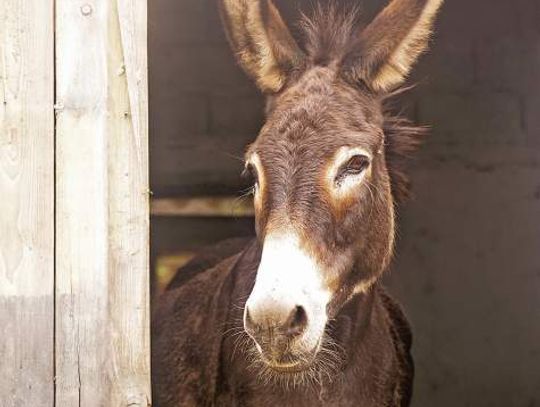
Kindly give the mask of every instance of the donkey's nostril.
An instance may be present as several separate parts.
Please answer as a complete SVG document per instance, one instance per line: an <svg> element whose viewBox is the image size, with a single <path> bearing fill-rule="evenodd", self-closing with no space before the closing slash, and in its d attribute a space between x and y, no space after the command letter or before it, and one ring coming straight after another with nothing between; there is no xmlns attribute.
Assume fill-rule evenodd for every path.
<svg viewBox="0 0 540 407"><path fill-rule="evenodd" d="M296 336L302 333L306 327L308 322L306 310L301 306L296 306L294 310L291 313L289 317L285 326L287 336Z"/></svg>
<svg viewBox="0 0 540 407"><path fill-rule="evenodd" d="M282 339L300 336L305 330L308 323L308 318L307 313L304 307L298 305L292 308L286 307L267 307L263 308L264 313L258 308L250 309L247 305L244 312L244 331L256 341L265 341L272 340L275 332Z"/></svg>

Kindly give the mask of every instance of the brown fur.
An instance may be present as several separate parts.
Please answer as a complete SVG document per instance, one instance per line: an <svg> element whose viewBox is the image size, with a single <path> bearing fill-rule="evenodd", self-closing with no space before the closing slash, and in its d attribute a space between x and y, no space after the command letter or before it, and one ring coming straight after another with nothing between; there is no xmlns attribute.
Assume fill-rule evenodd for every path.
<svg viewBox="0 0 540 407"><path fill-rule="evenodd" d="M339 360L322 363L319 375L288 382L286 378L280 383L278 378L260 375L261 365L253 358L248 336L243 331L241 319L243 305L252 287L260 256L260 245L255 241L247 244L237 241L207 250L206 258L213 258L215 263L203 272L195 262L179 271L170 288L160 299L154 315L152 330L153 384L154 407L228 406L338 407L405 407L409 405L412 389L413 362L410 356L411 336L408 324L400 307L376 284L368 294L358 296L347 304L328 327L329 340L335 341L335 348L340 350ZM229 256L229 249L236 244L240 254Z"/></svg>
<svg viewBox="0 0 540 407"><path fill-rule="evenodd" d="M439 0L393 0L370 25L362 30L355 12L344 12L334 5L319 8L313 18L303 20L306 43L301 52L271 1L245 0L222 0L222 12L230 41L240 63L267 95L267 120L257 139L248 149L245 157L260 180L256 200L256 227L258 239L235 256L223 252L223 259L207 270L192 267L196 272L181 271L179 278L160 302L154 321L154 380L157 405L163 407L186 405L374 406L403 407L409 404L413 372L410 351L411 337L404 314L376 282L391 261L395 235L394 206L408 193L408 182L404 174L404 159L414 151L423 133L405 120L388 115L383 103L392 95L387 90L403 81L414 60L424 49ZM321 271L325 287L332 295L325 312L329 319L319 352L313 355L296 354L291 342L281 342L294 358L314 357L310 367L302 372L275 372L262 362L252 340L242 329L242 316L246 300L253 287L265 237L276 232L292 230L300 237L302 248L315 259ZM353 185L345 197L336 192L340 185L337 179L328 179L327 169L335 167L336 154L344 148L361 148L370 158L363 180Z"/></svg>

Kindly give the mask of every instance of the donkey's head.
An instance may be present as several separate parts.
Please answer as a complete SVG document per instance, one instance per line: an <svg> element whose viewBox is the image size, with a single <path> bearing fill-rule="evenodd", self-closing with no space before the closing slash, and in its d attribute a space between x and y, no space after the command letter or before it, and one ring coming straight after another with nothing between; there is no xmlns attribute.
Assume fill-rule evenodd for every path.
<svg viewBox="0 0 540 407"><path fill-rule="evenodd" d="M383 99L404 80L415 60L426 48L432 22L442 0L393 0L365 29L360 29L354 13L340 13L336 7L321 7L312 18L303 22L306 44L300 49L271 0L222 0L222 13L229 39L241 65L267 96L267 120L257 139L249 148L246 155L246 172L253 177L257 232L263 247L262 257L253 290L247 301L244 313L244 329L254 339L262 360L276 371L293 372L307 368L323 346L327 323L350 298L369 289L389 263L394 243L394 204L397 173L392 170L391 157L410 144L411 135L392 135L384 130L389 126L382 107Z"/></svg>

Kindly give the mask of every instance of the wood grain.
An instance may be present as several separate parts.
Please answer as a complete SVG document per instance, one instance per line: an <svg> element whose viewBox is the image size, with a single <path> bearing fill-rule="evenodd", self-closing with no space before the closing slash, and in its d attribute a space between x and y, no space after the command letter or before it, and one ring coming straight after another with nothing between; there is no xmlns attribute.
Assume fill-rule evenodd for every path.
<svg viewBox="0 0 540 407"><path fill-rule="evenodd" d="M52 406L54 395L53 343L54 323L54 245L54 127L53 0L2 0L0 4L0 324L2 331L0 338L0 403L3 407L26 406Z"/></svg>
<svg viewBox="0 0 540 407"><path fill-rule="evenodd" d="M60 407L81 406L146 406L150 404L150 389L148 232L149 226L147 126L146 11L146 2L133 0L98 0L86 2L58 0L56 5L57 95L58 99L56 167L57 184L56 291L56 370L57 376L56 405Z"/></svg>

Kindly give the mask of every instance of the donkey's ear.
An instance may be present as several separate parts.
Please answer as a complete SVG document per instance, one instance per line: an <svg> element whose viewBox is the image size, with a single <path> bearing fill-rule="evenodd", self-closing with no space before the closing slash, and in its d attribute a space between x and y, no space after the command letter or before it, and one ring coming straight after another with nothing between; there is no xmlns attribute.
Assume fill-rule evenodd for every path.
<svg viewBox="0 0 540 407"><path fill-rule="evenodd" d="M427 47L434 20L443 0L393 0L361 33L359 37L352 45L342 62L343 75L354 81L363 81L372 89L376 91L387 91L400 84L404 81L414 63Z"/></svg>
<svg viewBox="0 0 540 407"><path fill-rule="evenodd" d="M220 0L221 13L227 36L239 63L248 74L254 79L261 90L266 93L275 93L282 89L291 70L301 63L303 54L288 29L279 12L271 0Z"/></svg>

